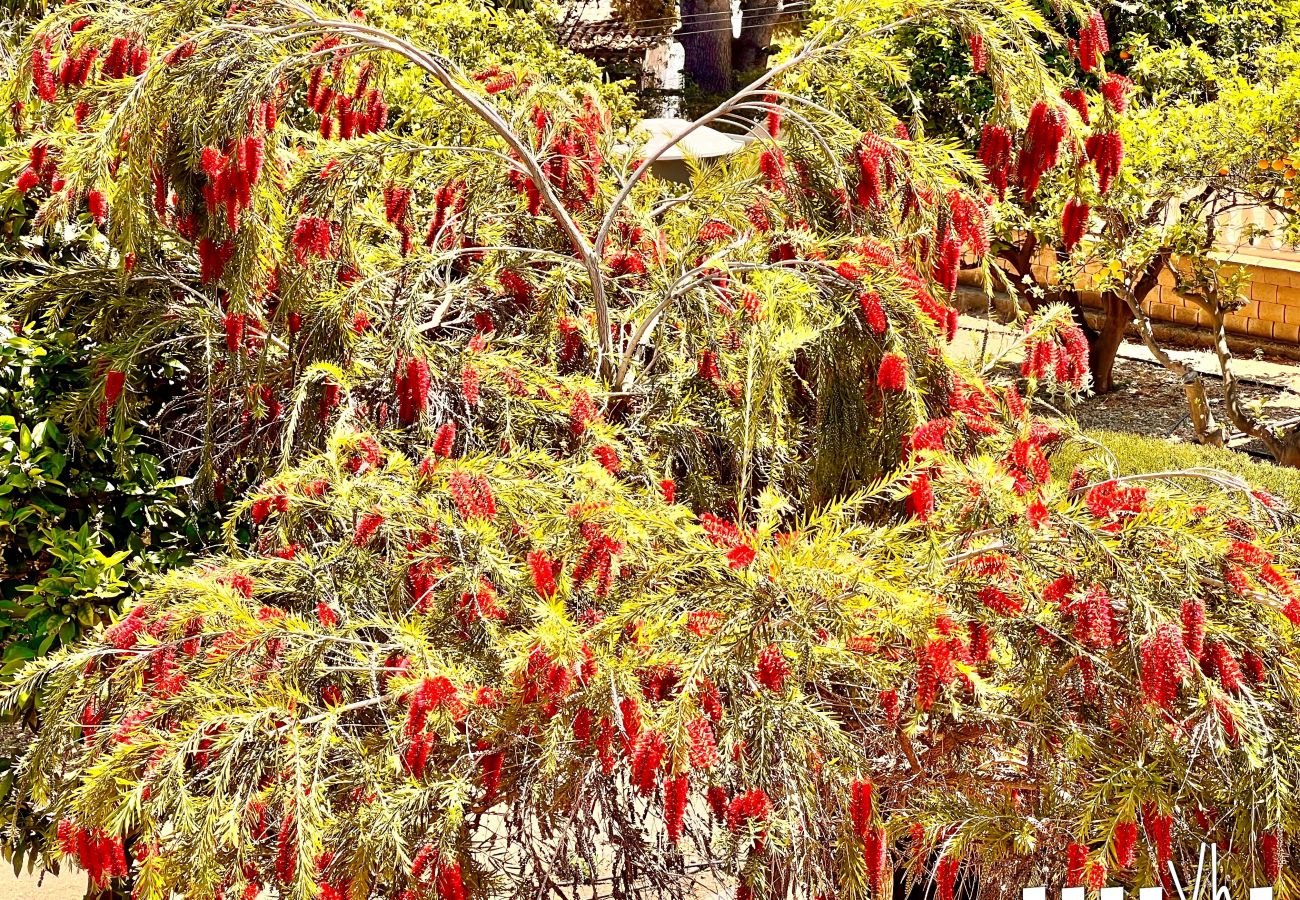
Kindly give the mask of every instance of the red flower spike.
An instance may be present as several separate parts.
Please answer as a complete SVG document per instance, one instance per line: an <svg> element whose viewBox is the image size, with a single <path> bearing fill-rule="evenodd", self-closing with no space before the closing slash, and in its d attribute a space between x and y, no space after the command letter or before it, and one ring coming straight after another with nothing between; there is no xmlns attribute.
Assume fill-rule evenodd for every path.
<svg viewBox="0 0 1300 900"><path fill-rule="evenodd" d="M1062 247L1067 252L1072 251L1082 240L1087 231L1091 208L1087 203L1077 198L1070 198L1065 205L1062 217Z"/></svg>
<svg viewBox="0 0 1300 900"><path fill-rule="evenodd" d="M906 391L908 384L908 365L906 357L898 353L890 352L882 357L877 376L877 383L881 390L887 393L897 394Z"/></svg>
<svg viewBox="0 0 1300 900"><path fill-rule="evenodd" d="M666 782L664 791L665 825L669 841L675 844L680 840L684 832L684 819L688 798L688 777L683 775L671 779Z"/></svg>
<svg viewBox="0 0 1300 900"><path fill-rule="evenodd" d="M760 651L755 675L756 679L762 686L775 693L783 692L786 681L790 673L789 665L780 648L776 644L772 644Z"/></svg>

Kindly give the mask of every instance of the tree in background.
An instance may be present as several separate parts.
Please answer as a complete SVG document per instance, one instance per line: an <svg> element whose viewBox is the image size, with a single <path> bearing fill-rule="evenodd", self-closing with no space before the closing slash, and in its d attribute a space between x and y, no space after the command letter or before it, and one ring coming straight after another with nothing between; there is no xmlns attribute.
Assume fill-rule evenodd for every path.
<svg viewBox="0 0 1300 900"><path fill-rule="evenodd" d="M888 35L940 21L981 37L1021 174L1049 177L1076 123L1044 129L1057 89L1039 51L1056 33L1034 10L1008 2L839 3L765 76L700 121L759 113L774 139L697 173L686 189L646 177L654 159L630 160L613 91L573 69L531 69L516 37L508 60L472 43L425 50L404 35L441 29L287 2L95 3L61 5L28 33L6 98L17 103L26 163L14 179L49 232L82 215L99 231L71 260L39 260L9 287L29 318L73 320L104 343L94 387L72 399L68 421L87 431L131 418L156 355L180 353L172 433L203 485L229 494L251 539L157 580L116 624L23 670L6 703L39 697L46 718L15 782L14 813L49 818L47 861L76 860L102 886L132 884L136 896L394 897L522 896L610 884L624 897L680 887L688 858L736 878L740 897L886 896L896 864L949 900L962 876L1002 895L1028 884L1150 884L1204 840L1225 846L1224 877L1296 891L1284 857L1297 826L1296 551L1291 513L1234 479L1194 472L1117 479L1101 462L1054 480L1048 457L1072 436L1030 416L1015 386L988 383L945 354L957 321L950 299L962 254L989 255L984 169L953 144L908 135L873 84L898 75ZM1026 328L1029 385L1081 391L1087 379L1081 335L1062 306L1041 310ZM801 92L851 71L881 74L843 93L851 118ZM493 19L528 34L527 17Z"/></svg>
<svg viewBox="0 0 1300 900"><path fill-rule="evenodd" d="M1089 183L1063 172L1046 180L1032 198L1014 191L1002 206L996 243L1000 270L1028 308L1059 301L1068 304L1089 337L1093 389L1102 394L1112 389L1115 354L1135 319L1132 304L1140 308L1174 251L1179 211L1165 209L1171 203L1189 215L1273 192L1275 184L1261 185L1253 165L1241 166L1246 147L1275 149L1292 137L1283 118L1255 115L1235 101L1252 84L1263 93L1280 87L1294 67L1287 56L1300 8L1293 4L1200 3L1176 6L1104 6L1101 18L1048 56L1052 65L1078 82L1063 94L1075 111L1100 120L1097 131L1114 130L1119 136L1124 165L1116 177ZM900 48L912 65L909 90L897 104L916 109L923 126L979 147L984 122L998 103L964 34L935 28L905 36ZM1086 225L1085 204L1093 221L1105 222L1106 249L1117 251L1107 262L1124 260L1125 277L1098 281L1101 325L1092 329L1084 312L1079 283L1070 278L1080 270L1074 230ZM1198 141L1199 133L1182 131L1171 120L1194 117L1218 135L1217 141L1197 143L1195 159L1188 159L1187 141ZM1148 121L1131 125L1111 115L1107 96L1132 109L1131 116ZM1060 263L1047 282L1035 275L1036 263ZM1086 143L1077 155L1082 164L1096 164ZM1078 65L1084 45L1093 44L1087 66ZM1189 390L1198 398L1204 391L1189 373ZM1155 230L1165 228L1171 233L1152 247ZM1200 420L1203 399L1193 399L1193 418ZM1069 205L1073 230L1063 227Z"/></svg>

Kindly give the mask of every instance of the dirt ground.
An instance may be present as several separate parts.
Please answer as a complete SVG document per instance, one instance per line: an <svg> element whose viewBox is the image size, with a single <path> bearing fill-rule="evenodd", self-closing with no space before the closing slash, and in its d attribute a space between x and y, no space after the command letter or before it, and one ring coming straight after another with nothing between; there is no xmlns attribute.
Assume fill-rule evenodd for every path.
<svg viewBox="0 0 1300 900"><path fill-rule="evenodd" d="M1100 429L1187 441L1195 439L1187 414L1187 401L1181 382L1169 371L1158 365L1143 361L1120 359L1116 363L1115 374L1118 390L1106 395L1089 397L1069 411L1085 429ZM1296 415L1294 407L1300 403L1300 396L1281 388L1255 384L1243 384L1241 392L1247 403L1261 402L1272 417L1281 419ZM1205 380L1212 408L1219 419L1223 419L1222 380L1206 376Z"/></svg>

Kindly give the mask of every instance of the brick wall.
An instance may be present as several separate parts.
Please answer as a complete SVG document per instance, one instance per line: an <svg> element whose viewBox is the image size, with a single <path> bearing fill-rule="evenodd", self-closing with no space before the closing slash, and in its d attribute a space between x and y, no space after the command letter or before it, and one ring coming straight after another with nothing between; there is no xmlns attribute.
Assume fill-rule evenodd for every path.
<svg viewBox="0 0 1300 900"><path fill-rule="evenodd" d="M1241 337L1300 345L1300 254L1277 252L1248 253L1238 252L1231 257L1231 263L1245 267L1249 273L1246 305L1236 313L1227 317L1225 323L1227 331ZM1147 313L1156 321L1194 327L1207 325L1202 311L1173 292L1173 276L1167 271L1161 273L1159 284L1146 299ZM1100 300L1096 292L1090 289L1092 282L1090 277L1096 270L1092 269L1078 280L1084 306L1100 308ZM1056 265L1044 255L1043 262L1034 266L1035 276L1043 283L1055 283Z"/></svg>

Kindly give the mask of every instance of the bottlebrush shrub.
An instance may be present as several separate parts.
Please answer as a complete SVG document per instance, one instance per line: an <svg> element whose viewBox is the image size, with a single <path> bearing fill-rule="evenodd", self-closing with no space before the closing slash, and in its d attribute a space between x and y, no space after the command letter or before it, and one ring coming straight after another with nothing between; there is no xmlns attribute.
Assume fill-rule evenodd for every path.
<svg viewBox="0 0 1300 900"><path fill-rule="evenodd" d="M1026 400L946 358L958 321L945 296L963 253L988 249L986 210L975 164L876 115L867 131L794 99L770 141L700 174L685 201L679 186L629 179L617 129L593 87L527 71L458 70L344 17L320 21L307 7L249 2L172 34L154 9L112 3L112 16L73 31L69 18L103 16L104 3L61 5L30 39L57 59L113 29L158 40L145 73L94 88L101 114L68 132L64 93L43 101L18 66L26 113L67 183L30 187L51 224L92 186L108 200L105 239L113 249L10 281L34 314L75 315L115 340L104 369L127 375L161 343L190 352L177 394L212 478L253 478L231 532L247 529L252 544L161 580L117 625L27 671L12 700L37 691L48 713L15 795L63 825L69 855L92 846L128 849L138 894L394 897L507 896L612 874L626 884L668 888L680 842L716 856L741 878L742 895L881 894L899 862L952 888L963 870L1009 890L1066 876L1070 844L1086 846L1095 873L1124 823L1141 823L1141 851L1119 878L1148 882L1160 860L1206 834L1193 811L1217 810L1213 827L1243 848L1263 823L1282 845L1296 826L1279 792L1292 781L1292 545L1275 512L1248 495L1094 476L1053 482L1049 456L1065 437L1026 415ZM912 22L888 3L871 5L887 24L834 20L776 71L828 77L865 38ZM1060 308L1029 321L1030 383L1085 384L1077 337ZM377 108L402 56L428 74L426 105L347 127L343 115ZM1202 599L1211 662L1193 660L1175 636L1188 597ZM795 81L738 96L729 111L769 114ZM1013 64L1015 25L989 44L991 75L1025 74ZM1008 84L1009 118L1021 122L1038 101ZM1258 683L1235 679L1218 646L1241 658ZM922 15L971 21L963 8L939 3Z"/></svg>
<svg viewBox="0 0 1300 900"><path fill-rule="evenodd" d="M313 451L340 420L364 429L403 428L409 440L426 441L444 422L478 418L465 433L471 451L512 443L597 445L610 420L639 421L625 436L637 455L671 437L665 459L688 493L709 506L733 500L730 484L755 478L824 499L898 462L903 432L940 412L947 371L933 351L936 336L953 339L957 315L947 303L963 252L987 256L990 226L979 177L939 148L915 146L893 126L865 133L814 109L803 109L779 127L780 147L757 146L735 159L735 170L704 173L697 201L667 203L676 187L645 178L616 206L625 175L615 114L593 83L520 68L512 83L497 64L447 75L447 83L359 127L352 118L387 103L401 57L348 16L316 26L285 5L258 3L212 12L204 27L167 30L149 8L71 3L35 26L28 42L79 58L118 31L149 37L152 61L128 91L61 89L52 101L35 94L29 70L18 65L7 90L19 102L41 174L27 194L51 228L94 191L110 248L90 244L73 264L41 267L6 280L6 298L30 317L58 315L102 339L113 370L131 377L162 346L178 348L187 371L182 401L164 407L164 431L177 435L177 457L214 494L271 474L279 461ZM888 353L908 357L907 377L897 390L874 379ZM77 406L76 421L89 432L99 427L97 390ZM837 51L809 55L800 71L834 68ZM76 101L93 106L80 128L69 128L65 109ZM285 42L260 29L301 26L305 35ZM605 398L615 385L632 398L610 407ZM499 121L470 110L469 99L495 110ZM880 298L864 321L859 296ZM121 414L149 398L130 395ZM892 242L899 226L916 238Z"/></svg>
<svg viewBox="0 0 1300 900"><path fill-rule="evenodd" d="M1298 824L1285 777L1297 767L1295 543L1268 499L1151 477L1120 479L1080 472L1068 483L1051 479L1046 459L1070 437L1026 416L1014 392L973 386L992 423L986 435L961 437L937 424L913 435L913 460L884 481L800 516L769 491L741 523L666 500L659 485L588 459L526 450L409 458L369 435L340 430L326 450L242 502L256 524L256 550L228 553L163 577L116 626L25 671L10 699L40 690L47 722L24 764L19 790L66 830L127 842L138 896L245 896L256 886L300 897L515 896L529 884L610 876L668 887L671 857L688 850L713 856L757 896L860 895L894 866L973 875L991 892L1102 867L1113 884L1149 884L1200 840L1229 844L1226 877L1260 881L1259 854L1275 856ZM904 516L897 504L926 473L931 514Z"/></svg>

